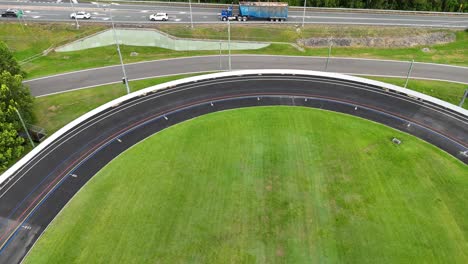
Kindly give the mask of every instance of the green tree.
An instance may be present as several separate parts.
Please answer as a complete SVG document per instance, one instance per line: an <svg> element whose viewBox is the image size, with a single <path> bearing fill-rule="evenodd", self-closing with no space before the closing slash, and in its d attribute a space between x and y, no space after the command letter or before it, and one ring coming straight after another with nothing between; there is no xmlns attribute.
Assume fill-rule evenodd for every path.
<svg viewBox="0 0 468 264"><path fill-rule="evenodd" d="M24 150L23 143L24 139L18 136L17 131L12 123L5 122L6 114L0 110L0 170L6 169L9 164L14 160L20 157Z"/></svg>
<svg viewBox="0 0 468 264"><path fill-rule="evenodd" d="M32 111L33 99L28 88L22 84L23 77L19 74L13 75L6 71L3 71L0 75L0 109L5 115L4 122L12 123L17 130L21 130L22 128L17 115L14 111L10 111L17 108L26 123L33 123L33 115Z"/></svg>
<svg viewBox="0 0 468 264"><path fill-rule="evenodd" d="M4 71L10 72L13 76L18 74L24 77L26 75L24 71L22 71L18 63L15 59L13 55L6 44L4 42L0 41L0 74Z"/></svg>
<svg viewBox="0 0 468 264"><path fill-rule="evenodd" d="M17 132L23 129L16 112L17 109L21 114L26 123L32 123L33 119L32 108L33 98L30 93L28 88L22 84L24 74L8 48L4 43L0 42L0 130L0 170L4 169L13 161L20 157L24 149L23 145L24 139L19 136Z"/></svg>

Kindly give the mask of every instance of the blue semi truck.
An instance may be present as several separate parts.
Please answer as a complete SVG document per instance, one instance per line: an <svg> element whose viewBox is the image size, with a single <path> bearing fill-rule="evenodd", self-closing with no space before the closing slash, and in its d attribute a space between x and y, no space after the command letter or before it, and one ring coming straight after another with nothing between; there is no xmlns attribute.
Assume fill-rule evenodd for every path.
<svg viewBox="0 0 468 264"><path fill-rule="evenodd" d="M228 9L224 9L221 11L220 20L225 21L230 20L245 21L252 19L264 19L272 21L281 22L286 20L288 16L288 3L278 2L239 2L239 9L238 13L234 13L232 5Z"/></svg>

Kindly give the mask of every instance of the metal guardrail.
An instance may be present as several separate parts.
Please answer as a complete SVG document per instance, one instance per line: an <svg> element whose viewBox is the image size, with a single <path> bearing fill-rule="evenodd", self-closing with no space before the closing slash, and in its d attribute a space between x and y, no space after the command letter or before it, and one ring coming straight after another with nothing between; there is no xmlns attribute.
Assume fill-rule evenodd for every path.
<svg viewBox="0 0 468 264"><path fill-rule="evenodd" d="M180 85L185 83L189 83L203 80L220 78L234 76L250 75L269 74L296 75L305 75L338 79L355 82L380 87L384 90L391 91L408 96L413 99L429 102L440 107L447 109L464 116L468 116L468 110L464 109L441 100L418 92L397 86L381 82L358 77L345 75L336 73L299 70L275 69L263 70L244 70L216 73L191 77L186 78L165 83L154 86L123 96L105 104L77 118L53 134L30 152L0 176L0 186L12 180L12 175L19 170L43 150L64 134L86 120L123 102L146 94L152 92Z"/></svg>

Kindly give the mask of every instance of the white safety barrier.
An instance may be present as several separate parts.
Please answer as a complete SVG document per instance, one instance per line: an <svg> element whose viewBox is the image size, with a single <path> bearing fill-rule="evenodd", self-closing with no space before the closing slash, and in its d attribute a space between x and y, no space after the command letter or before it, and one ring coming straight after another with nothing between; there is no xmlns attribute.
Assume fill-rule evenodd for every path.
<svg viewBox="0 0 468 264"><path fill-rule="evenodd" d="M182 84L211 79L234 76L270 74L285 75L302 75L331 78L356 82L380 87L386 89L405 94L410 97L415 98L435 104L468 117L468 111L464 109L441 100L418 92L393 85L381 82L358 77L335 73L314 71L278 69L264 69L262 70L242 70L236 71L215 73L185 78L157 85L134 92L116 99L101 106L77 118L50 136L0 176L0 185L7 180L18 170L35 156L61 136L74 127L105 110L113 107L127 100L138 97L150 92L177 86Z"/></svg>

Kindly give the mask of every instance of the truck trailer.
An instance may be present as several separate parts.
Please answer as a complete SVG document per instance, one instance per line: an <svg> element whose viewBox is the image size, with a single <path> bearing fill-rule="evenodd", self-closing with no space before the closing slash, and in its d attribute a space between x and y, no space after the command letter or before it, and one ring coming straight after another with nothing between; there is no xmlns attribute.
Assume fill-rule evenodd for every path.
<svg viewBox="0 0 468 264"><path fill-rule="evenodd" d="M239 8L238 13L233 13L233 6L231 6L227 9L223 9L221 12L220 19L224 21L230 20L245 21L252 19L265 19L267 20L281 22L286 20L288 15L288 3L280 2L239 2Z"/></svg>

